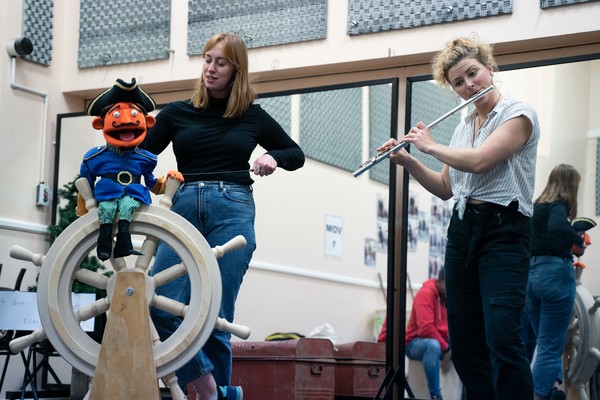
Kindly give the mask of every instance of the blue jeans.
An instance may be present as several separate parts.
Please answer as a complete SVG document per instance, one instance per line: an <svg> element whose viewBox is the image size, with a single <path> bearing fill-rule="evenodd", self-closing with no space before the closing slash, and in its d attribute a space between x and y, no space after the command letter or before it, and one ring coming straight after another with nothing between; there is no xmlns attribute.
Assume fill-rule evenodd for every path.
<svg viewBox="0 0 600 400"><path fill-rule="evenodd" d="M448 230L448 239L445 260L446 282L446 299L453 363L465 387L468 400L530 400L534 397L531 370L521 338L521 319L525 301L525 293L528 276L531 240L531 226L530 219L518 212L515 203L507 207L489 204L474 206L468 205L462 221L458 218L457 211L453 212Z"/></svg>
<svg viewBox="0 0 600 400"><path fill-rule="evenodd" d="M533 367L533 373L534 393L543 396L548 396L556 379L562 381L562 355L566 340L566 333L569 326L574 305L576 290L576 275L572 259L549 256L536 256L531 258L529 278L527 289L526 312L530 320L537 339L537 353Z"/></svg>
<svg viewBox="0 0 600 400"><path fill-rule="evenodd" d="M256 246L254 228L255 206L251 187L223 182L192 182L181 185L174 196L171 210L181 215L198 229L211 247L223 244L238 235L243 235L248 244L244 248L227 253L218 262L220 269L222 284L222 298L219 316L233 323L235 303L242 281ZM201 351L176 373L181 387L186 388L188 382L211 372L217 384L223 386L230 384L232 361L230 333L214 330ZM156 288L156 293L187 304L190 299L190 286L189 277L185 275ZM179 326L181 322L180 318L167 312L152 308L151 315L162 341L167 339ZM152 275L179 263L180 259L169 245L160 242L152 269Z"/></svg>
<svg viewBox="0 0 600 400"><path fill-rule="evenodd" d="M436 397L441 400L442 396L440 385L440 376L439 378L442 350L439 341L431 338L414 338L406 345L406 355L409 359L422 361L424 370L427 380L430 398Z"/></svg>

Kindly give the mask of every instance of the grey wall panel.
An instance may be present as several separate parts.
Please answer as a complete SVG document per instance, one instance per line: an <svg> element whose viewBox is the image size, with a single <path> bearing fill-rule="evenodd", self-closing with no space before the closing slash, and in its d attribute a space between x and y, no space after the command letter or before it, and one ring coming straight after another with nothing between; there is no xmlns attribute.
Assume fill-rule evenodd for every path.
<svg viewBox="0 0 600 400"><path fill-rule="evenodd" d="M390 30L405 29L442 23L508 14L512 13L512 0L450 0L446 1L422 0L348 0L349 9L348 20L348 35L357 35Z"/></svg>
<svg viewBox="0 0 600 400"><path fill-rule="evenodd" d="M33 51L30 55L24 56L25 59L45 65L50 65L52 57L52 53L53 5L53 0L23 0L23 29L22 35L32 40L33 44Z"/></svg>
<svg viewBox="0 0 600 400"><path fill-rule="evenodd" d="M455 93L440 86L430 81L424 81L422 82L414 82L411 86L412 93L411 98L411 107L410 126L414 126L420 121L428 124L459 105L462 101ZM436 142L448 145L455 128L459 123L461 119L461 113L459 112L449 117L445 120L434 127L430 131ZM420 151L414 146L410 146L410 153L434 171L441 171L443 164L433 157Z"/></svg>
<svg viewBox="0 0 600 400"><path fill-rule="evenodd" d="M255 103L260 104L262 108L268 112L282 127L290 136L291 134L291 96L286 95L283 96L259 98L255 100Z"/></svg>
<svg viewBox="0 0 600 400"><path fill-rule="evenodd" d="M369 86L369 158L377 154L376 149L390 138L395 133L391 131L392 95L392 83L388 84ZM389 182L390 161L382 161L368 170L370 178L381 183L388 184Z"/></svg>
<svg viewBox="0 0 600 400"><path fill-rule="evenodd" d="M231 0L227 1L219 0L189 0L188 23L188 55L200 55L205 42L216 33L230 31L240 35L244 40L247 46L251 48L321 39L326 37L327 0Z"/></svg>
<svg viewBox="0 0 600 400"><path fill-rule="evenodd" d="M543 9L558 7L568 5L578 4L591 2L594 1L599 1L597 0L540 0L540 7Z"/></svg>
<svg viewBox="0 0 600 400"><path fill-rule="evenodd" d="M362 88L357 88L341 89L302 94L300 98L300 137L299 144L304 151L306 156L321 162L349 171L354 171L361 163L362 121Z"/></svg>
<svg viewBox="0 0 600 400"><path fill-rule="evenodd" d="M80 0L80 16L78 66L82 68L164 59L169 58L170 36L170 0ZM126 80L130 77L120 77Z"/></svg>

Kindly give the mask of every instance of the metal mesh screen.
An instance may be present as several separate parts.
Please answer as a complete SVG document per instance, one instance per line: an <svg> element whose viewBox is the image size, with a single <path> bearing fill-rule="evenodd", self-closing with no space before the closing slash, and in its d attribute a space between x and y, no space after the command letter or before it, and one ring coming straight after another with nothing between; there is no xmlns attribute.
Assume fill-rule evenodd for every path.
<svg viewBox="0 0 600 400"><path fill-rule="evenodd" d="M255 102L261 105L261 107L267 111L282 127L290 136L291 134L291 96L285 96L258 98Z"/></svg>
<svg viewBox="0 0 600 400"><path fill-rule="evenodd" d="M494 16L512 13L512 0L490 0L486 1L474 0L456 0L445 2L433 0L349 0L348 25L348 35L355 35L399 29L404 29L463 20Z"/></svg>
<svg viewBox="0 0 600 400"><path fill-rule="evenodd" d="M377 154L376 149L395 134L391 131L392 83L388 84L369 86L369 125L370 129L369 140L369 157L373 156ZM385 184L389 184L389 174L390 168L389 161L382 161L368 170L370 178L377 181Z"/></svg>
<svg viewBox="0 0 600 400"><path fill-rule="evenodd" d="M540 7L543 9L552 8L561 6L577 4L586 3L594 1L598 1L596 0L540 0Z"/></svg>
<svg viewBox="0 0 600 400"><path fill-rule="evenodd" d="M80 0L80 7L79 46L78 63L79 68L85 68L169 58L170 22L170 0Z"/></svg>
<svg viewBox="0 0 600 400"><path fill-rule="evenodd" d="M243 38L247 47L252 48L326 38L326 32L327 0L234 0L230 1L214 0L189 0L188 23L188 55L200 55L205 42L216 33L227 31L234 32Z"/></svg>
<svg viewBox="0 0 600 400"><path fill-rule="evenodd" d="M32 40L33 44L33 52L29 55L24 56L25 59L45 65L50 65L52 56L53 0L23 0L23 36Z"/></svg>
<svg viewBox="0 0 600 400"><path fill-rule="evenodd" d="M362 88L348 88L346 89L330 90L312 93L302 94L300 98L300 145L304 151L306 156L321 162L341 168L348 171L354 171L361 163L362 119Z"/></svg>
<svg viewBox="0 0 600 400"><path fill-rule="evenodd" d="M411 86L412 93L411 98L411 103L410 126L414 126L420 121L428 124L454 108L462 101L452 92L430 81L423 82L413 82ZM461 120L461 113L459 112L449 117L445 120L434 127L431 132L436 142L448 145L455 128ZM410 153L434 171L441 171L443 164L433 157L427 154L423 153L414 146L410 146Z"/></svg>

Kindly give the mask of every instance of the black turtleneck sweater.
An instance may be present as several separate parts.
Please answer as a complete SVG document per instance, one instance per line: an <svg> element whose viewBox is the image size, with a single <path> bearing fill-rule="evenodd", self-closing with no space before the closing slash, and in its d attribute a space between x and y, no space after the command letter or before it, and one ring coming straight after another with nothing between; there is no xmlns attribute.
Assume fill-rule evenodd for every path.
<svg viewBox="0 0 600 400"><path fill-rule="evenodd" d="M552 203L536 203L534 206L534 213L532 219L533 237L532 256L543 256L572 257L571 249L573 244L582 245L584 240L573 228L569 222L567 208L565 202L554 202Z"/></svg>
<svg viewBox="0 0 600 400"><path fill-rule="evenodd" d="M157 114L155 126L149 130L144 143L140 147L158 155L172 142L178 170L183 174L186 182L202 180L207 181L222 181L250 185L254 182L250 176L249 158L258 144L262 147L277 161L278 167L288 170L295 170L303 166L305 159L304 154L300 148L274 119L258 104L252 104L241 119L222 118L226 107L226 102L211 98L211 106L204 111L194 108L190 100L170 103Z"/></svg>

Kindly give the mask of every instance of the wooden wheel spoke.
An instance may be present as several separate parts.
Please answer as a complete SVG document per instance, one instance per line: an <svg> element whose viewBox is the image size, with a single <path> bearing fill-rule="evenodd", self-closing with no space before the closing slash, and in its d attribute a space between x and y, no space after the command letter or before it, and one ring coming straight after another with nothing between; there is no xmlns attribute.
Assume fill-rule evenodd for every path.
<svg viewBox="0 0 600 400"><path fill-rule="evenodd" d="M35 330L30 334L12 340L9 344L12 353L17 354L25 349L34 343L39 342L47 338L46 334L43 328L39 328Z"/></svg>
<svg viewBox="0 0 600 400"><path fill-rule="evenodd" d="M135 264L135 269L145 272L149 267L152 259L156 251L158 243L158 238L151 236L147 236L142 245L141 252L143 255L137 257Z"/></svg>
<svg viewBox="0 0 600 400"><path fill-rule="evenodd" d="M91 286L97 288L106 290L109 278L103 275L84 268L80 268L76 274L76 279L80 282Z"/></svg>
<svg viewBox="0 0 600 400"><path fill-rule="evenodd" d="M153 276L154 283L155 287L163 285L177 278L187 274L187 269L183 263L179 263L164 270L160 272Z"/></svg>
<svg viewBox="0 0 600 400"><path fill-rule="evenodd" d="M103 298L82 307L78 310L75 313L76 320L79 322L86 321L92 318L104 313L108 311L110 307L110 303L107 298Z"/></svg>
<svg viewBox="0 0 600 400"><path fill-rule="evenodd" d="M171 299L164 296L157 295L152 298L151 305L159 309L170 313L177 316L185 317L188 309L188 306L180 302Z"/></svg>
<svg viewBox="0 0 600 400"><path fill-rule="evenodd" d="M577 331L579 328L579 320L576 318L574 318L571 323L568 329L571 332Z"/></svg>
<svg viewBox="0 0 600 400"><path fill-rule="evenodd" d="M127 268L127 264L124 258L112 258L111 256L110 261L111 265L115 272L118 273L118 272L126 269Z"/></svg>

